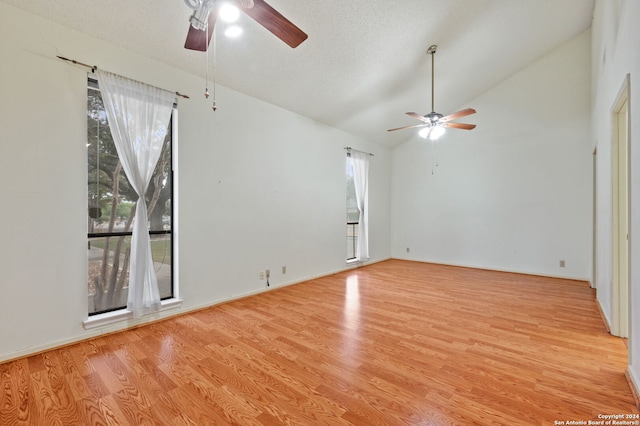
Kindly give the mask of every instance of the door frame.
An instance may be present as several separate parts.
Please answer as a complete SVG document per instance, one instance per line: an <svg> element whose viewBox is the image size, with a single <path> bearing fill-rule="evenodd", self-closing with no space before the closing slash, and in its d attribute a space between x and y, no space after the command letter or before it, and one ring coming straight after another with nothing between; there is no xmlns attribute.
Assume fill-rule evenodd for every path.
<svg viewBox="0 0 640 426"><path fill-rule="evenodd" d="M593 152L592 177L592 183L593 187L592 192L592 206L593 204L592 214L592 276L590 284L591 288L597 288L598 258L598 223L597 225L598 216L597 212L598 208L598 193L597 189L598 173L597 163L598 159L597 146L597 142Z"/></svg>
<svg viewBox="0 0 640 426"><path fill-rule="evenodd" d="M611 200L612 214L612 292L611 297L612 311L611 334L621 337L628 337L629 330L630 306L629 292L631 271L629 234L630 234L629 220L630 214L629 202L630 198L630 181L629 177L630 165L629 144L630 129L629 110L630 88L630 77L627 73L611 110L611 134L612 196Z"/></svg>

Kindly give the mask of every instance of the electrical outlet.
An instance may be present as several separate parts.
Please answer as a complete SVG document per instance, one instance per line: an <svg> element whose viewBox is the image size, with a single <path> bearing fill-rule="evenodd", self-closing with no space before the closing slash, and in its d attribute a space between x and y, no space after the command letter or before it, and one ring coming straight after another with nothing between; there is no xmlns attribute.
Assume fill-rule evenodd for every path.
<svg viewBox="0 0 640 426"><path fill-rule="evenodd" d="M286 274L287 268L286 270L286 266L282 266L282 273L283 275Z"/></svg>
<svg viewBox="0 0 640 426"><path fill-rule="evenodd" d="M407 254L408 253L410 252L410 248L408 246L406 249Z"/></svg>
<svg viewBox="0 0 640 426"><path fill-rule="evenodd" d="M259 274L259 278L260 280L264 280L265 278L265 274L262 270Z"/></svg>
<svg viewBox="0 0 640 426"><path fill-rule="evenodd" d="M270 270L268 269L267 268L265 272L266 274L266 278L269 279L270 275Z"/></svg>
<svg viewBox="0 0 640 426"><path fill-rule="evenodd" d="M559 266L563 268L565 267L565 260L560 260L559 262Z"/></svg>

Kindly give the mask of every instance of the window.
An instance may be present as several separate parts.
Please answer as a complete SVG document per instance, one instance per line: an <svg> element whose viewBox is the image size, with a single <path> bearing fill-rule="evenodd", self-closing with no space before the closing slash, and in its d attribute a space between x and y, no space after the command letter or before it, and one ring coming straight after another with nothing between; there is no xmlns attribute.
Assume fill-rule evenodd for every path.
<svg viewBox="0 0 640 426"><path fill-rule="evenodd" d="M97 80L88 78L87 115L88 140L87 147L88 169L88 190L87 194L88 210L88 310L91 315L124 309L127 303L132 227L135 218L137 195L127 179L118 156L108 125ZM172 150L173 129L170 127L164 142L163 150L145 196L147 202L152 255L161 299L173 298L173 270L172 265L173 187Z"/></svg>
<svg viewBox="0 0 640 426"><path fill-rule="evenodd" d="M347 208L346 212L347 224L347 261L353 261L356 259L357 239L359 219L359 212L355 190L353 168L353 163L351 159L350 153L347 154L346 169L346 182Z"/></svg>
<svg viewBox="0 0 640 426"><path fill-rule="evenodd" d="M347 262L366 262L369 258L368 231L368 182L369 158L372 154L347 148L346 174L347 176Z"/></svg>

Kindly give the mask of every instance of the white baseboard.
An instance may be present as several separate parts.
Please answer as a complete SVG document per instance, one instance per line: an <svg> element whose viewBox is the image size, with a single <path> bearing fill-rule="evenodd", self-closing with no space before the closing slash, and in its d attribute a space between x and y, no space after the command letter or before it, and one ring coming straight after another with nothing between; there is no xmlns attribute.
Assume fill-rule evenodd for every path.
<svg viewBox="0 0 640 426"><path fill-rule="evenodd" d="M2 363L30 356L50 350L63 347L83 341L92 339L104 335L137 327L149 323L165 319L185 312L174 305L165 310L139 318L135 319L126 311L120 315L121 320L117 321L96 321L94 325L85 327L86 332L67 338L54 341L39 345L29 347L6 354L0 354L0 363Z"/></svg>
<svg viewBox="0 0 640 426"><path fill-rule="evenodd" d="M596 301L597 305L606 327L608 332L611 333L611 321L603 307L599 298L596 297Z"/></svg>
<svg viewBox="0 0 640 426"><path fill-rule="evenodd" d="M124 314L121 320L116 322L108 321L88 329L84 333L67 338L29 347L6 354L0 354L0 363L11 361L69 345L101 336L133 328L150 323L212 307L221 304L284 287L297 284L360 267L369 265L391 259L387 257L381 259L350 263L341 268L319 274L304 277L290 282L282 283L258 290L237 294L230 297L216 300L201 304L184 307L184 300L180 306L173 306L169 309L133 320L129 315Z"/></svg>
<svg viewBox="0 0 640 426"><path fill-rule="evenodd" d="M632 388L633 393L635 402L638 408L640 409L640 379L631 367L629 367L626 373L626 376L628 380L629 384Z"/></svg>
<svg viewBox="0 0 640 426"><path fill-rule="evenodd" d="M394 259L419 262L424 263L429 263L439 265L459 267L491 271L511 273L544 277L564 279L589 282L590 281L590 277L579 277L575 276L543 273L525 270L521 270L498 268L490 267L486 266L472 265L460 263L434 261L404 257L393 257Z"/></svg>
<svg viewBox="0 0 640 426"><path fill-rule="evenodd" d="M225 302L255 295L271 290L297 284L316 279L353 269L385 261L391 259L391 256L386 258L357 262L350 262L345 265L345 267L326 272L297 279L293 281L275 284L271 284L268 288L265 288L243 293L239 293L224 301ZM224 302L219 302L215 304L223 303Z"/></svg>

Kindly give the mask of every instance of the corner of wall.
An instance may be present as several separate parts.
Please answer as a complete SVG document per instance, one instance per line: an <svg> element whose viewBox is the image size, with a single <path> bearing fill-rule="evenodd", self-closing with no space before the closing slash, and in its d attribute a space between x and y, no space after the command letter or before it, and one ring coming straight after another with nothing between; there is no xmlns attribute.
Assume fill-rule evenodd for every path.
<svg viewBox="0 0 640 426"><path fill-rule="evenodd" d="M633 395L635 405L640 411L640 380L639 378L640 372L635 372L631 365L625 374L628 383L630 388Z"/></svg>
<svg viewBox="0 0 640 426"><path fill-rule="evenodd" d="M601 316L604 324L607 330L607 332L611 333L611 322L609 317L607 316L606 311L603 307L601 303L601 301L597 296L596 299L596 303Z"/></svg>

